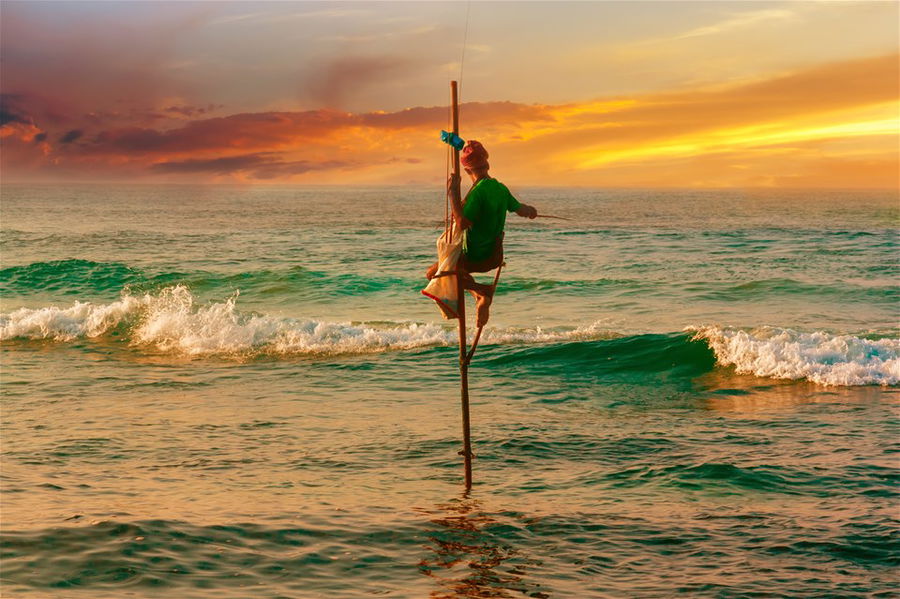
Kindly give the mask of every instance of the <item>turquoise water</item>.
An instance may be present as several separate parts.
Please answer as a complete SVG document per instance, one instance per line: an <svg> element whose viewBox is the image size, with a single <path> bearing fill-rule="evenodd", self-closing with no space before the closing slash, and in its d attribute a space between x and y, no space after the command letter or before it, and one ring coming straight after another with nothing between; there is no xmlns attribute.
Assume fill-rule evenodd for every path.
<svg viewBox="0 0 900 599"><path fill-rule="evenodd" d="M462 493L456 331L420 293L443 215L441 191L410 188L253 188L204 186L3 186L0 295L2 354L2 592L7 597L890 597L898 590L898 388L900 381L897 194L871 192L518 190L520 199L573 221L509 219L506 264L489 325L470 372L476 486Z"/></svg>

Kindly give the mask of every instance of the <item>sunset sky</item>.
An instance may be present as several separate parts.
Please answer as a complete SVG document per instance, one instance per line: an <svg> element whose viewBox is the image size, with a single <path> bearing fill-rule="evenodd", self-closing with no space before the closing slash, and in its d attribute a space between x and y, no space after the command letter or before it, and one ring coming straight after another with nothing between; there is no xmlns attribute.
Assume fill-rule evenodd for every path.
<svg viewBox="0 0 900 599"><path fill-rule="evenodd" d="M53 2L1 2L2 114L0 165L4 182L83 181L215 182L342 184L435 184L445 177L446 152L438 132L447 127L448 81L462 76L461 136L484 142L496 176L516 185L579 185L605 187L786 187L897 188L900 136L900 2L703 2Z"/></svg>

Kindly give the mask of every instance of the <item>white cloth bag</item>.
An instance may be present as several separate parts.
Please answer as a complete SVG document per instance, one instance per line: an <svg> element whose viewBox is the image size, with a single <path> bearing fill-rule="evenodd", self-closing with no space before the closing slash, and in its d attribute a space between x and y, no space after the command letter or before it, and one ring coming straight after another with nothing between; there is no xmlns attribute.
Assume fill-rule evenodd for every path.
<svg viewBox="0 0 900 599"><path fill-rule="evenodd" d="M438 271L428 284L421 292L436 302L445 319L458 319L458 288L456 271L464 240L464 233L457 227L453 227L452 231L447 229L438 239L436 243L438 258Z"/></svg>

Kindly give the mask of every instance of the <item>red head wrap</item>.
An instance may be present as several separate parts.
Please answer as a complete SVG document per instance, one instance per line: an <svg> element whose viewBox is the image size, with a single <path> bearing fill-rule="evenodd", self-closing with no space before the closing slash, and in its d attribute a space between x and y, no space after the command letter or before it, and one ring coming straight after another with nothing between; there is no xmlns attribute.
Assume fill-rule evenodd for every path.
<svg viewBox="0 0 900 599"><path fill-rule="evenodd" d="M488 153L482 144L478 141L470 140L463 149L461 153L461 163L465 169L480 169L489 167L488 158Z"/></svg>

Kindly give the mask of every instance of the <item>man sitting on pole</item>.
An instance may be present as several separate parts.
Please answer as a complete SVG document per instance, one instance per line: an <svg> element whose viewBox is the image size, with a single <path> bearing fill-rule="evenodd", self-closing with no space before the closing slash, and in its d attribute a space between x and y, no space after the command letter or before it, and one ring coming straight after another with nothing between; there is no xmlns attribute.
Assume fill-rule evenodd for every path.
<svg viewBox="0 0 900 599"><path fill-rule="evenodd" d="M489 272L503 264L503 234L507 211L532 219L537 218L537 210L531 206L522 204L514 198L506 186L489 175L488 153L481 143L470 139L463 149L460 156L461 164L473 183L463 203L461 197L459 176L453 174L448 184L453 214L458 227L466 232L463 251L457 266L464 288L470 291L476 299L477 320L476 325L481 328L487 323L494 290L493 285L478 284L469 273ZM426 271L426 276L430 281L437 272L439 264L435 263Z"/></svg>

